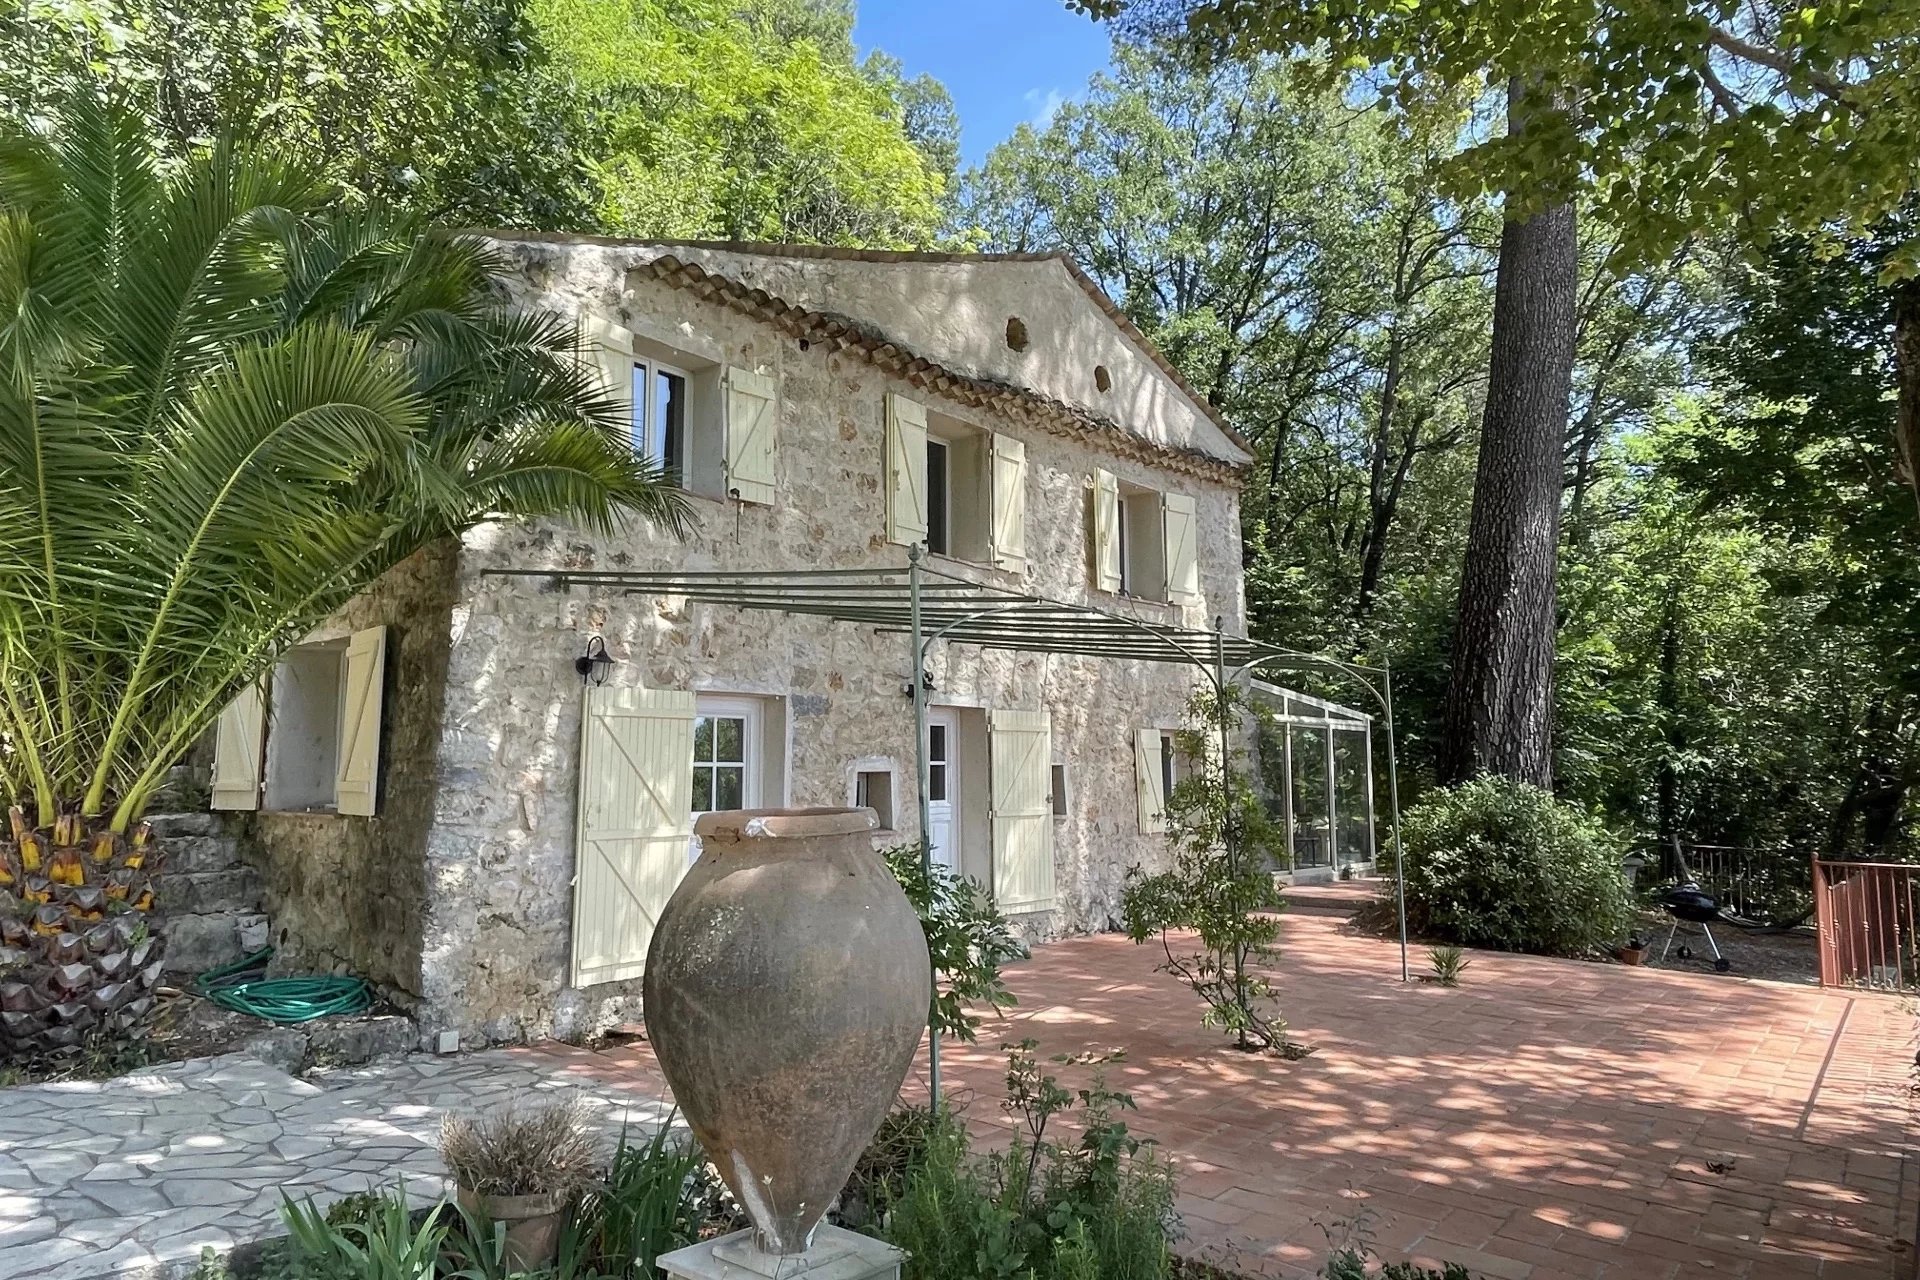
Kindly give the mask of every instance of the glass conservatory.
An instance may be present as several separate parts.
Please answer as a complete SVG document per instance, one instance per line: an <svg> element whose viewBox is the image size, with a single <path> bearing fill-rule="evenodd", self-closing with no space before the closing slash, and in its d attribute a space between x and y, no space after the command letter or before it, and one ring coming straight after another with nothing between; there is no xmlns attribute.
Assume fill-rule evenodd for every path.
<svg viewBox="0 0 1920 1280"><path fill-rule="evenodd" d="M1339 874L1345 869L1370 870L1376 853L1372 716L1311 695L1256 680L1251 683L1252 699L1262 711L1258 737L1259 771L1269 812L1283 824L1293 872Z"/></svg>

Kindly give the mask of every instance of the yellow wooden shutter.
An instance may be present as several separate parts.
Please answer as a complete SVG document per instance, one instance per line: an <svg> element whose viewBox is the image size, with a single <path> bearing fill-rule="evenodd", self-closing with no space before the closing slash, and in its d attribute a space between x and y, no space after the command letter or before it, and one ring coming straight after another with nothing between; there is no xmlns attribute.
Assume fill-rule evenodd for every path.
<svg viewBox="0 0 1920 1280"><path fill-rule="evenodd" d="M572 984L579 987L641 976L656 919L688 866L691 829L694 696L691 692L589 687L583 717L573 925Z"/></svg>
<svg viewBox="0 0 1920 1280"><path fill-rule="evenodd" d="M596 375L602 391L624 408L630 435L633 410L634 335L629 330L587 313L583 318L581 326L587 360Z"/></svg>
<svg viewBox="0 0 1920 1280"><path fill-rule="evenodd" d="M924 542L928 531L927 506L927 433L925 407L903 396L890 393L886 399L886 447L887 538L891 542L905 544Z"/></svg>
<svg viewBox="0 0 1920 1280"><path fill-rule="evenodd" d="M1122 585L1120 533L1119 528L1121 513L1117 478L1107 470L1096 470L1094 474L1091 563L1093 584L1098 591L1118 592Z"/></svg>
<svg viewBox="0 0 1920 1280"><path fill-rule="evenodd" d="M775 461L777 409L777 385L774 378L737 367L728 368L726 378L727 434L726 471L729 494L745 502L773 504L775 494Z"/></svg>
<svg viewBox="0 0 1920 1280"><path fill-rule="evenodd" d="M336 813L353 816L372 816L375 812L379 768L386 627L377 627L355 633L350 639L345 659L342 733L338 747L335 798Z"/></svg>
<svg viewBox="0 0 1920 1280"><path fill-rule="evenodd" d="M1140 830L1149 833L1162 833L1166 832L1162 732L1157 728L1143 728L1137 730L1134 750L1138 815Z"/></svg>
<svg viewBox="0 0 1920 1280"><path fill-rule="evenodd" d="M1026 912L1051 909L1055 896L1051 791L1051 740L1049 715L1044 711L993 710L989 716L992 849L995 899L1004 912Z"/></svg>
<svg viewBox="0 0 1920 1280"><path fill-rule="evenodd" d="M1197 559L1197 516L1195 499L1188 495L1169 493L1163 496L1163 531L1168 597L1171 602L1184 605L1201 603Z"/></svg>
<svg viewBox="0 0 1920 1280"><path fill-rule="evenodd" d="M991 437L990 449L991 493L991 561L1002 568L1022 573L1026 565L1026 503L1027 471L1024 441L998 433Z"/></svg>
<svg viewBox="0 0 1920 1280"><path fill-rule="evenodd" d="M265 700L261 684L247 686L222 712L217 723L210 807L217 810L255 810L259 808L264 750Z"/></svg>

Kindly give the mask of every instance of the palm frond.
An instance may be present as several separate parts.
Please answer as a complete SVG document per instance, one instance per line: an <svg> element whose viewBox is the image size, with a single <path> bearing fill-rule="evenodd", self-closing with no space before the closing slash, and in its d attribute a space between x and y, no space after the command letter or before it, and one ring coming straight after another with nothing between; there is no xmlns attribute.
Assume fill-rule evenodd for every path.
<svg viewBox="0 0 1920 1280"><path fill-rule="evenodd" d="M324 216L313 177L297 165L216 144L162 179L137 116L108 101L79 101L44 138L0 130L0 788L50 808L74 797L124 830L180 755L211 727L224 705L330 614L419 547L487 520L541 515L607 532L636 515L677 534L687 525L686 498L630 450L618 412L577 358L578 333L557 319L503 314L495 250L470 236L441 234L379 210Z"/></svg>

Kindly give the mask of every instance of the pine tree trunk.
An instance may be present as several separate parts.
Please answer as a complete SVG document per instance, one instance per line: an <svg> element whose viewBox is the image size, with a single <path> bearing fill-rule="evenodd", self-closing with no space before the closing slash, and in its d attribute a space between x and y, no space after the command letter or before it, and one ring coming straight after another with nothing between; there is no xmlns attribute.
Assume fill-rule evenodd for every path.
<svg viewBox="0 0 1920 1280"><path fill-rule="evenodd" d="M1898 464L1903 478L1920 502L1920 280L1905 280L1893 287L1894 347L1897 387L1896 447Z"/></svg>
<svg viewBox="0 0 1920 1280"><path fill-rule="evenodd" d="M1560 204L1504 225L1498 267L1489 380L1438 761L1441 782L1458 782L1482 772L1500 773L1544 787L1552 782L1552 712L1558 536L1562 488L1562 461L1571 387L1578 280L1575 212L1570 204ZM1509 128L1523 128L1524 95L1515 91Z"/></svg>

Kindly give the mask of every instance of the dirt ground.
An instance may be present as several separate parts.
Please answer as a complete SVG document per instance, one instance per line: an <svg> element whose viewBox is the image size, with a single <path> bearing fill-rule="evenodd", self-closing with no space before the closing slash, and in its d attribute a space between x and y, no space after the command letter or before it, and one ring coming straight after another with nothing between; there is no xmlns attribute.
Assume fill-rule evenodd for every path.
<svg viewBox="0 0 1920 1280"><path fill-rule="evenodd" d="M1815 930L1809 925L1787 933L1748 932L1729 925L1714 925L1712 934L1722 953L1733 963L1727 976L1818 986ZM1666 969L1714 974L1711 952L1697 925L1681 925L1665 962L1659 958L1673 922L1663 917L1649 917L1643 927L1642 936L1651 940L1646 965ZM1681 959L1677 954L1684 945L1693 953L1691 959Z"/></svg>

